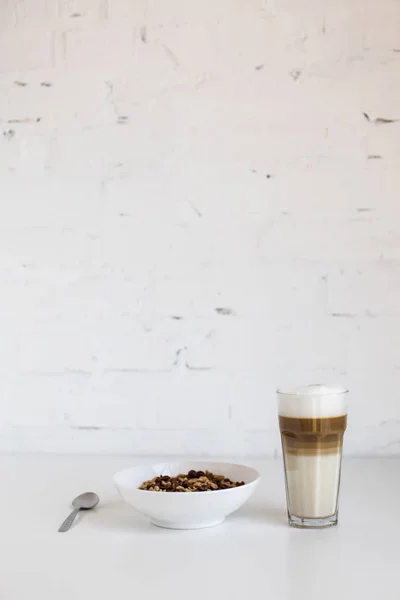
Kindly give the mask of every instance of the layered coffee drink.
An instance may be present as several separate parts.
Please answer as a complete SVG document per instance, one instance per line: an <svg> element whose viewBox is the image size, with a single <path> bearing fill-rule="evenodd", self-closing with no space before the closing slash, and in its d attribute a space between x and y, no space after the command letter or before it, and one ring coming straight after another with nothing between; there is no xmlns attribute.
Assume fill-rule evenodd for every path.
<svg viewBox="0 0 400 600"><path fill-rule="evenodd" d="M279 411L279 423L281 435L285 471L286 489L289 524L300 527L325 527L337 524L343 436L346 429L347 419L347 390L338 386L313 385L287 390L278 390Z"/></svg>

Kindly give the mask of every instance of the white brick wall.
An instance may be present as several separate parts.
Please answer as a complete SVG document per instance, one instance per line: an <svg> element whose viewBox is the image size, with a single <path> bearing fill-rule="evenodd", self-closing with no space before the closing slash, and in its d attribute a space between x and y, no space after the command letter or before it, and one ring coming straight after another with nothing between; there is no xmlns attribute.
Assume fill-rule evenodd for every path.
<svg viewBox="0 0 400 600"><path fill-rule="evenodd" d="M218 0L3 0L0 4L0 385L1 389L0 450L213 454L276 454L279 450L273 389L289 381L338 381L352 388L352 401L346 451L361 454L396 454L400 452L400 123L380 121L400 119L400 2L393 0Z"/></svg>

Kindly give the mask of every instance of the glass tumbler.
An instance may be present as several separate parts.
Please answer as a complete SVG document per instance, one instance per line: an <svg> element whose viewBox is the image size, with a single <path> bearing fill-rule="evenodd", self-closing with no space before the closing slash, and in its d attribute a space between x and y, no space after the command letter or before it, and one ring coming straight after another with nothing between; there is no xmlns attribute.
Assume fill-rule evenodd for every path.
<svg viewBox="0 0 400 600"><path fill-rule="evenodd" d="M340 484L343 438L347 423L347 402L348 390L339 386L318 384L289 389L281 389L277 390L279 422L283 452L288 518L290 525L302 528L321 528L338 524L338 503Z"/></svg>

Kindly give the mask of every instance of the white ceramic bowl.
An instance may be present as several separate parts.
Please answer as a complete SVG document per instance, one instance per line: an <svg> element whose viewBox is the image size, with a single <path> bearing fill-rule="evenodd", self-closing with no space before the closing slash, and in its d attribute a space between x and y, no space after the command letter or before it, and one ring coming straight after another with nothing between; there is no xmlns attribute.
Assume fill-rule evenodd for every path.
<svg viewBox="0 0 400 600"><path fill-rule="evenodd" d="M196 529L215 526L223 522L226 516L237 510L247 501L254 491L259 481L259 473L254 469L243 465L228 463L198 461L192 462L161 463L153 465L144 465L121 471L114 476L114 482L123 499L141 513L149 517L152 523L160 527L175 529ZM165 475L175 476L181 473L185 473L191 470L208 470L216 474L222 474L234 481L245 481L244 486L222 490L210 491L199 493L163 493L137 489L143 482L156 476Z"/></svg>

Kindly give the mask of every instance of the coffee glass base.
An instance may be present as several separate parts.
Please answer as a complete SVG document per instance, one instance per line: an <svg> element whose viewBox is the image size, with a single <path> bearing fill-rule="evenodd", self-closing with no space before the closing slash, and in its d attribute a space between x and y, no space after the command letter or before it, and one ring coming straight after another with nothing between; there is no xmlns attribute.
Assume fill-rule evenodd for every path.
<svg viewBox="0 0 400 600"><path fill-rule="evenodd" d="M326 528L338 525L338 515L336 512L334 515L326 517L320 518L304 518L288 514L289 525L296 528L307 529L317 529Z"/></svg>

